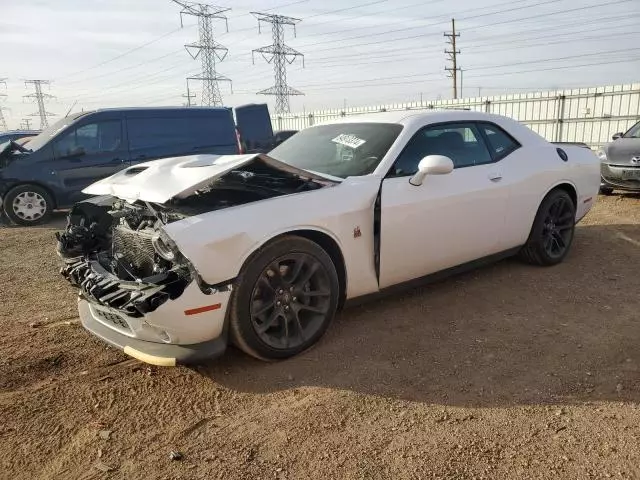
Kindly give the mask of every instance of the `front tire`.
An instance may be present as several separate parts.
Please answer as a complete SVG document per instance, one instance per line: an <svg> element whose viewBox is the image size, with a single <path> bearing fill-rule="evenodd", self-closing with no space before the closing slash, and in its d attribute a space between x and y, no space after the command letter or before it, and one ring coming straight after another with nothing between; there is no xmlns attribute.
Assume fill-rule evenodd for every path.
<svg viewBox="0 0 640 480"><path fill-rule="evenodd" d="M44 189L36 185L28 184L24 184L16 187L9 191L4 199L3 207L7 216L14 224L26 226L41 224L49 218L53 209L53 200L50 194Z"/></svg>
<svg viewBox="0 0 640 480"><path fill-rule="evenodd" d="M526 262L534 265L547 266L555 265L563 261L570 249L574 235L576 210L573 201L566 191L558 189L550 192L543 200L536 215L529 238L519 254L520 258Z"/></svg>
<svg viewBox="0 0 640 480"><path fill-rule="evenodd" d="M307 349L317 342L327 329L335 315L339 297L339 282L335 266L330 256L317 244L305 238L287 235L278 238L261 249L246 263L236 281L230 307L230 332L233 343L248 354L263 360L273 360L291 357Z"/></svg>
<svg viewBox="0 0 640 480"><path fill-rule="evenodd" d="M614 189L610 187L601 186L599 189L599 193L603 195L608 196L612 195Z"/></svg>

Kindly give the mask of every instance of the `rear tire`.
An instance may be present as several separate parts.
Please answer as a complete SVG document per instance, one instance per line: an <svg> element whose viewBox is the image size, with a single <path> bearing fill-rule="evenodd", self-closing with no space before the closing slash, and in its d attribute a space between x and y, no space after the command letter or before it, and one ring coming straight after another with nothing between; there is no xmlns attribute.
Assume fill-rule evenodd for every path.
<svg viewBox="0 0 640 480"><path fill-rule="evenodd" d="M542 201L535 218L528 240L519 253L519 257L526 263L543 266L551 266L562 262L570 250L575 230L575 206L571 197L563 190L557 189L550 192Z"/></svg>
<svg viewBox="0 0 640 480"><path fill-rule="evenodd" d="M339 297L339 282L335 266L330 256L316 243L301 237L287 235L276 239L259 250L248 260L235 282L230 307L230 332L232 342L246 353L262 360L284 359L300 353L315 344L326 331L335 315Z"/></svg>
<svg viewBox="0 0 640 480"><path fill-rule="evenodd" d="M3 205L6 215L13 223L24 226L38 225L47 221L53 209L54 203L50 194L44 188L31 184L24 184L11 189L7 194L3 200Z"/></svg>

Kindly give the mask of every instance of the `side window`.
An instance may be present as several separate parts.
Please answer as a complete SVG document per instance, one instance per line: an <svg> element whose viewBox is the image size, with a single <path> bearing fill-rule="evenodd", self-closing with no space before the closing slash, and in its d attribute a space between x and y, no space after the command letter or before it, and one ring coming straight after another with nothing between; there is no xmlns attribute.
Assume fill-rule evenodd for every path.
<svg viewBox="0 0 640 480"><path fill-rule="evenodd" d="M129 134L129 140L130 150L137 150L172 146L189 148L201 146L236 145L235 126L230 115L217 115L197 117L192 116L184 117L129 118L127 122Z"/></svg>
<svg viewBox="0 0 640 480"><path fill-rule="evenodd" d="M118 150L121 146L122 142L121 122L117 120L86 124L68 132L55 142L54 147L56 157L65 157L70 156L84 152L84 154L91 154L111 152Z"/></svg>
<svg viewBox="0 0 640 480"><path fill-rule="evenodd" d="M455 168L459 168L494 162L476 126L471 123L461 123L459 124L445 124L426 127L415 134L395 162L392 173L396 176L402 176L413 175L417 170L418 164L423 157L430 155L443 155L452 159Z"/></svg>
<svg viewBox="0 0 640 480"><path fill-rule="evenodd" d="M499 160L505 157L520 147L520 144L509 135L496 125L490 124L480 124L480 127L483 131L486 137L488 145L495 160Z"/></svg>
<svg viewBox="0 0 640 480"><path fill-rule="evenodd" d="M181 143L185 141L177 130L177 122L169 118L133 118L128 120L129 142L130 150L134 150L158 147Z"/></svg>

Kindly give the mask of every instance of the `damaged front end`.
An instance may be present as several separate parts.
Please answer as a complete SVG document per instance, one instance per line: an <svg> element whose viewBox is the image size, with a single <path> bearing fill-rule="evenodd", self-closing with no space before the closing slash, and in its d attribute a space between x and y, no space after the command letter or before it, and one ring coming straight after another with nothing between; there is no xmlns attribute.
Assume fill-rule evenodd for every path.
<svg viewBox="0 0 640 480"><path fill-rule="evenodd" d="M78 289L80 318L85 328L112 345L141 360L160 365L191 362L220 355L227 345L223 333L233 277L215 285L206 283L190 260L180 250L165 230L165 226L183 221L189 226L188 218L267 199L322 188L336 183L318 178L308 178L266 159L259 158L199 156L161 160L128 168L85 189L85 193L97 195L74 206L70 212L65 230L56 234L58 255L65 261L60 273Z"/></svg>
<svg viewBox="0 0 640 480"><path fill-rule="evenodd" d="M144 201L144 194L136 201L128 201L109 195L98 196L75 205L69 214L66 230L57 234L57 252L66 263L61 272L72 284L80 289L80 295L93 303L114 309L130 317L141 317L155 310L166 302L180 297L188 285L193 282L203 294L207 295L226 286L205 284L190 261L182 255L172 240L166 235L163 226L192 216L275 197L318 189L334 183L315 178L306 178L269 158L263 156L213 178L203 187L172 197L163 203ZM162 160L141 166L131 167L114 176L124 178L124 182L142 182L142 178L161 164ZM187 159L182 162L188 166L174 169L173 174L195 169L193 161ZM148 177L144 183L162 183L165 179L154 172L157 177ZM198 165L209 165L205 159L200 158ZM181 159L168 159L174 163ZM214 161L223 157L212 157Z"/></svg>
<svg viewBox="0 0 640 480"><path fill-rule="evenodd" d="M81 296L94 303L115 309L131 317L140 317L155 310L166 301L179 297L197 274L189 262L178 251L162 230L162 223L155 209L149 205L138 205L111 198L101 198L80 203L74 206L70 213L66 231L57 234L59 255L66 261L61 273L72 284L80 289Z"/></svg>

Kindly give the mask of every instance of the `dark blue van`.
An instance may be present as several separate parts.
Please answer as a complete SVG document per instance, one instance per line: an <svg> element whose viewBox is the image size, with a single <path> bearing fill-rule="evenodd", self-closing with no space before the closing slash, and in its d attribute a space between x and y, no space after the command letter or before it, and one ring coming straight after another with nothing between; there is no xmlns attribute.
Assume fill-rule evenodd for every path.
<svg viewBox="0 0 640 480"><path fill-rule="evenodd" d="M59 120L23 146L10 142L0 143L0 200L9 219L18 224L31 225L43 222L53 209L67 208L87 196L80 191L92 183L132 164L160 158L203 153L224 154L239 154L241 150L232 111L228 108L188 107L107 109L74 114ZM266 121L270 123L267 111Z"/></svg>

